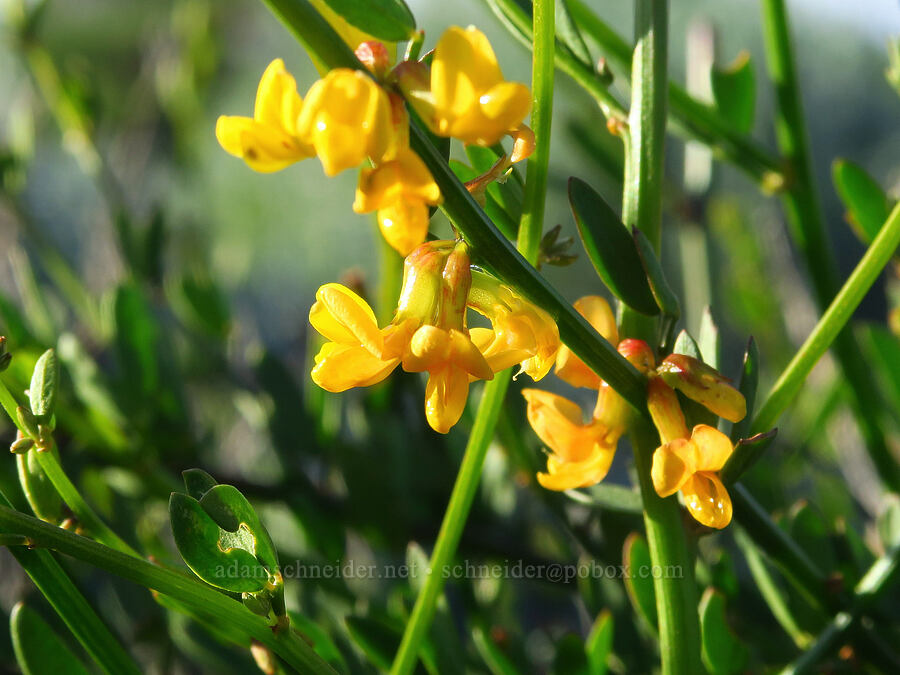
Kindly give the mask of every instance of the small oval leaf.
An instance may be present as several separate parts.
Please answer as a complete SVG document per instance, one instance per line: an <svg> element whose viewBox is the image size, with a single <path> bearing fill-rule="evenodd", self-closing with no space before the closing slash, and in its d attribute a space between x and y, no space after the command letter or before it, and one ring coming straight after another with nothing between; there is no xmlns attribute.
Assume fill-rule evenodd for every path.
<svg viewBox="0 0 900 675"><path fill-rule="evenodd" d="M19 478L24 493L28 502L36 516L42 520L55 524L61 522L63 511L63 503L57 491L39 464L36 449L32 448L27 452L16 456ZM59 459L58 452L55 444L50 451Z"/></svg>
<svg viewBox="0 0 900 675"><path fill-rule="evenodd" d="M625 568L625 584L627 593L633 607L653 632L657 633L657 613L653 580L648 572L652 569L649 547L644 537L634 531L626 538L623 549L623 564Z"/></svg>
<svg viewBox="0 0 900 675"><path fill-rule="evenodd" d="M20 602L13 609L10 616L10 627L13 646L17 662L25 675L45 675L49 673L56 675L88 675L89 671L41 616Z"/></svg>
<svg viewBox="0 0 900 675"><path fill-rule="evenodd" d="M628 229L600 195L582 180L572 177L569 181L569 202L585 249L598 274L613 294L624 303L639 312L648 315L659 314L659 308L653 295L634 241Z"/></svg>
<svg viewBox="0 0 900 675"><path fill-rule="evenodd" d="M832 170L834 183L839 196L847 211L847 219L861 240L868 245L877 235L890 213L890 207L888 199L881 187L863 168L848 160L838 159L833 164Z"/></svg>
<svg viewBox="0 0 900 675"><path fill-rule="evenodd" d="M607 671L607 662L612 652L613 640L613 617L609 610L603 609L597 617L589 633L585 643L585 647L592 675L604 675Z"/></svg>
<svg viewBox="0 0 900 675"><path fill-rule="evenodd" d="M31 411L42 422L49 420L53 413L57 395L59 380L59 370L57 356L52 348L44 352L35 365L29 389L29 396Z"/></svg>
<svg viewBox="0 0 900 675"><path fill-rule="evenodd" d="M415 20L404 0L367 0L363 2L356 0L323 0L331 9L353 26L377 39L395 42L410 39L415 32L416 28Z"/></svg>
<svg viewBox="0 0 900 675"><path fill-rule="evenodd" d="M701 623L702 647L703 663L712 675L731 675L742 671L748 657L748 650L737 638L728 626L725 610L725 595L713 588L708 588L704 594L699 607Z"/></svg>

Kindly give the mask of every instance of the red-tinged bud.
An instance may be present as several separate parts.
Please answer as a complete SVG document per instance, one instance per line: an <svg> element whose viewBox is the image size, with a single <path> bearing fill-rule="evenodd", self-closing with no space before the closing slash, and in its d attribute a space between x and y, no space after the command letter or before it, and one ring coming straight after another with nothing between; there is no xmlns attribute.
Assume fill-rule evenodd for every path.
<svg viewBox="0 0 900 675"><path fill-rule="evenodd" d="M742 394L730 384L728 379L713 368L692 357L681 354L671 354L657 367L657 372L669 386L676 388L689 398L701 404L715 414L733 422L739 422L746 414L746 403Z"/></svg>
<svg viewBox="0 0 900 675"><path fill-rule="evenodd" d="M677 439L686 439L691 437L675 391L664 382L662 378L654 375L649 378L648 389L648 409L652 419L658 431L663 444L672 442Z"/></svg>
<svg viewBox="0 0 900 675"><path fill-rule="evenodd" d="M416 325L436 323L438 317L438 312L442 290L442 274L445 263L453 247L454 242L442 240L427 242L420 245L405 259L403 281L395 318L396 324L411 318L416 320Z"/></svg>
<svg viewBox="0 0 900 675"><path fill-rule="evenodd" d="M467 301L472 282L470 262L467 244L463 241L459 241L448 257L442 274L443 278L441 304L441 315L440 326L446 329L464 330Z"/></svg>
<svg viewBox="0 0 900 675"><path fill-rule="evenodd" d="M645 341L632 338L627 338L618 343L617 351L639 370L645 374L654 368L655 362L653 351Z"/></svg>
<svg viewBox="0 0 900 675"><path fill-rule="evenodd" d="M391 62L391 58L384 44L378 41L371 40L363 42L356 48L355 53L360 62L380 80L384 77L390 67Z"/></svg>

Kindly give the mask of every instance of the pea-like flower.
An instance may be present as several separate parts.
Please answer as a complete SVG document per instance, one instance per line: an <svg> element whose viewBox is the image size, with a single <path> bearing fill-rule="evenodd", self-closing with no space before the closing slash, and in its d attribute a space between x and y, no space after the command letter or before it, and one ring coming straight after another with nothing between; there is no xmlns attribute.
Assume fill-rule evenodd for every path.
<svg viewBox="0 0 900 675"><path fill-rule="evenodd" d="M438 135L458 138L464 142L489 146L499 141L504 135L518 128L530 107L530 91L525 85L504 80L494 52L485 35L474 27L464 28L452 27L445 31L435 47L430 73L430 96L416 96L413 103Z"/></svg>
<svg viewBox="0 0 900 675"><path fill-rule="evenodd" d="M659 376L653 376L648 387L648 408L659 433L662 444L654 453L651 471L651 476L655 490L660 497L667 497L680 491L686 508L697 521L708 527L719 529L726 527L732 519L732 501L718 474L734 450L729 437L713 427L703 424L696 425L689 433L675 392Z"/></svg>
<svg viewBox="0 0 900 675"><path fill-rule="evenodd" d="M618 345L618 334L615 318L609 304L602 296L586 296L577 300L574 304L574 308L608 341L614 345ZM560 349L556 359L556 365L555 374L562 379L573 386L599 389L602 382L601 378L595 373L577 356L564 344Z"/></svg>
<svg viewBox="0 0 900 675"><path fill-rule="evenodd" d="M441 199L440 191L423 161L408 146L399 150L395 158L385 161L373 168L363 168L360 174L353 210L360 214L376 210L381 232L387 242L402 255L408 255L425 240L428 231L429 213L428 206L440 203Z"/></svg>
<svg viewBox="0 0 900 675"><path fill-rule="evenodd" d="M472 275L473 281L468 301L468 306L491 320L491 329L478 327L471 329L472 340L482 352L495 373L520 363L521 370L535 381L542 379L553 365L561 345L558 328L552 317L543 310L520 296L511 288L482 272L474 271Z"/></svg>
<svg viewBox="0 0 900 675"><path fill-rule="evenodd" d="M275 172L315 154L315 149L297 133L297 121L303 106L303 102L297 91L296 81L286 69L282 59L276 59L271 62L262 75L257 92L253 118L238 116L219 116L216 126L216 137L221 145L228 153L241 158L254 170L265 173Z"/></svg>
<svg viewBox="0 0 900 675"><path fill-rule="evenodd" d="M297 134L315 149L327 176L333 176L348 168L357 167L368 158L378 164L391 147L394 133L388 94L364 72L346 68L338 68L330 71L309 89L297 122Z"/></svg>

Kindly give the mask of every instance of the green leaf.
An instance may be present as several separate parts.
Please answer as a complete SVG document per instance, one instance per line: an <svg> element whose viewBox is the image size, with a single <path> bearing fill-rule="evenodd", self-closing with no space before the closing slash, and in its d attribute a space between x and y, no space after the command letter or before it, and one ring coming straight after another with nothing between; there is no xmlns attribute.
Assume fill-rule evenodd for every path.
<svg viewBox="0 0 900 675"><path fill-rule="evenodd" d="M758 434L748 438L743 438L738 441L731 455L719 474L722 482L728 485L736 481L755 464L775 439L779 429L775 428L767 432Z"/></svg>
<svg viewBox="0 0 900 675"><path fill-rule="evenodd" d="M56 489L39 464L36 449L32 448L26 453L16 455L18 473L21 486L28 502L37 517L47 522L57 524L62 520L63 508L62 501ZM58 458L58 450L55 446L50 450Z"/></svg>
<svg viewBox="0 0 900 675"><path fill-rule="evenodd" d="M495 642L486 633L482 628L476 627L473 631L473 640L479 654L492 675L519 675L520 671L516 668L512 662Z"/></svg>
<svg viewBox="0 0 900 675"><path fill-rule="evenodd" d="M216 480L208 473L200 469L194 468L182 472L182 476L186 489L188 495L198 500L202 498L204 494L217 485Z"/></svg>
<svg viewBox="0 0 900 675"><path fill-rule="evenodd" d="M128 386L127 390L138 400L155 395L160 380L158 364L156 358L156 349L158 337L158 326L145 297L138 287L130 283L125 283L117 289L114 304L117 352L123 380Z"/></svg>
<svg viewBox="0 0 900 675"><path fill-rule="evenodd" d="M642 500L639 492L625 486L602 483L588 488L586 492L571 490L564 493L574 500L583 503L605 510L624 513L639 514L643 512Z"/></svg>
<svg viewBox="0 0 900 675"><path fill-rule="evenodd" d="M49 673L56 675L88 675L89 672L77 657L43 619L40 615L20 602L13 609L10 616L10 629L16 660L25 675L45 675Z"/></svg>
<svg viewBox="0 0 900 675"><path fill-rule="evenodd" d="M521 217L524 194L523 189L523 181L517 168L513 166L505 182L494 181L487 189L488 195L492 196L495 200L517 224ZM484 147L472 144L465 147L466 154L476 175L481 175L489 171L492 167L505 152L502 146Z"/></svg>
<svg viewBox="0 0 900 675"><path fill-rule="evenodd" d="M255 593L264 590L270 574L259 562L254 554L255 545L252 535L245 526L242 532L243 538L232 536L226 541L233 546L223 549L223 535L234 535L223 530L206 512L197 500L182 493L172 493L169 503L170 520L176 545L186 564L196 575L209 584L232 592Z"/></svg>
<svg viewBox="0 0 900 675"><path fill-rule="evenodd" d="M222 292L212 279L204 274L194 273L185 276L176 283L166 285L167 295L174 309L184 323L218 339L224 339L230 330L231 320L227 302Z"/></svg>
<svg viewBox="0 0 900 675"><path fill-rule="evenodd" d="M590 667L590 674L595 675L604 675L607 671L607 661L612 651L614 622L610 610L604 609L597 617L588 635L585 645L585 649Z"/></svg>
<svg viewBox="0 0 900 675"><path fill-rule="evenodd" d="M507 239L515 239L518 229L518 218L514 219L509 213L497 200L492 193L493 185L488 188L485 198L484 210L492 221ZM479 175L476 170L456 160L450 160L449 164L454 173L461 181L466 182L474 179Z"/></svg>
<svg viewBox="0 0 900 675"><path fill-rule="evenodd" d="M752 335L748 341L742 365L741 375L739 380L738 389L744 397L746 402L746 414L744 418L733 425L731 433L732 442L745 437L749 431L753 415L759 375L759 349Z"/></svg>
<svg viewBox="0 0 900 675"><path fill-rule="evenodd" d="M362 3L358 0L323 0L329 7L353 26L379 39L393 42L410 39L414 34L416 27L415 20L404 0L366 0Z"/></svg>
<svg viewBox="0 0 900 675"><path fill-rule="evenodd" d="M556 642L556 653L554 659L552 672L556 675L588 675L589 671L584 645L581 638L576 634L568 633Z"/></svg>
<svg viewBox="0 0 900 675"><path fill-rule="evenodd" d="M377 669L384 671L390 670L394 654L399 646L401 639L400 631L382 621L367 617L355 616L348 616L345 621L349 635Z"/></svg>
<svg viewBox="0 0 900 675"><path fill-rule="evenodd" d="M555 19L556 37L572 54L576 58L586 65L593 67L593 59L587 46L577 26L573 20L566 0L556 0L555 7Z"/></svg>
<svg viewBox="0 0 900 675"><path fill-rule="evenodd" d="M890 397L894 411L900 409L900 370L897 366L900 362L900 339L890 331L882 326L875 324L865 324L863 328L864 344L868 347L867 354L873 365L873 370L880 378L887 394Z"/></svg>
<svg viewBox="0 0 900 675"><path fill-rule="evenodd" d="M713 68L711 75L712 92L715 105L722 117L729 122L735 130L741 133L748 133L752 130L755 113L755 98L756 92L754 72L749 52L743 50L730 65L723 69Z"/></svg>
<svg viewBox="0 0 900 675"><path fill-rule="evenodd" d="M346 662L339 649L326 630L304 615L296 612L289 612L292 629L300 633L304 640L311 645L317 654L324 660L335 666L339 666L346 672Z"/></svg>
<svg viewBox="0 0 900 675"><path fill-rule="evenodd" d="M47 421L52 417L55 405L59 383L59 365L54 349L49 349L44 352L35 365L29 389L29 396L31 411L41 421Z"/></svg>
<svg viewBox="0 0 900 675"><path fill-rule="evenodd" d="M867 245L871 243L890 214L890 206L887 196L878 183L861 167L847 159L836 159L832 166L833 181L839 196L847 211L846 217L859 238Z"/></svg>
<svg viewBox="0 0 900 675"><path fill-rule="evenodd" d="M819 568L827 572L834 570L836 563L834 548L830 540L829 528L822 514L805 501L800 501L791 508L789 533L801 549L805 551L815 551L816 558Z"/></svg>
<svg viewBox="0 0 900 675"><path fill-rule="evenodd" d="M677 337L673 349L673 353L686 355L702 361L702 356L699 347L694 339L686 330L682 330Z"/></svg>
<svg viewBox="0 0 900 675"><path fill-rule="evenodd" d="M651 630L656 634L658 622L653 581L650 573L652 566L649 549L646 539L638 533L634 532L629 535L624 542L623 559L623 564L625 568L625 586L630 601L636 612Z"/></svg>
<svg viewBox="0 0 900 675"><path fill-rule="evenodd" d="M887 552L900 545L900 496L893 493L888 493L882 500L881 508L876 521L878 534L883 547Z"/></svg>
<svg viewBox="0 0 900 675"><path fill-rule="evenodd" d="M667 282L662 267L650 241L646 237L638 228L634 228L632 232L635 244L647 279L652 293L660 310L673 320L677 320L681 313L679 299Z"/></svg>
<svg viewBox="0 0 900 675"><path fill-rule="evenodd" d="M742 671L748 657L748 650L736 637L728 626L725 608L725 595L713 588L708 588L704 594L699 607L701 624L703 662L711 675L730 675Z"/></svg>
<svg viewBox="0 0 900 675"><path fill-rule="evenodd" d="M643 268L637 248L629 230L599 194L582 180L572 177L569 181L569 200L583 245L598 274L613 294L623 302L637 311L649 315L657 315L659 310Z"/></svg>
<svg viewBox="0 0 900 675"><path fill-rule="evenodd" d="M220 484L207 491L199 501L205 512L227 533L233 535L241 542L245 536L244 531L248 531L253 538L255 554L261 563L272 572L278 571L278 563L276 551L269 535L253 508L240 491L235 486ZM231 540L224 534L223 539Z"/></svg>

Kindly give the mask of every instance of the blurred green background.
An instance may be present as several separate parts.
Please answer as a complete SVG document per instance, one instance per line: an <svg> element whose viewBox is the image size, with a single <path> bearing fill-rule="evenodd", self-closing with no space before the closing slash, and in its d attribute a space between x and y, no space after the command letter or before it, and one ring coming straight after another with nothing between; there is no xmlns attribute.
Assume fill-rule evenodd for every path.
<svg viewBox="0 0 900 675"><path fill-rule="evenodd" d="M424 424L419 377L404 374L371 393L323 394L309 383L308 310L318 285L350 277L376 295L380 244L373 219L352 213L355 172L327 180L314 159L272 175L258 175L218 147L213 131L218 114L251 114L258 77L273 58L282 57L303 93L318 76L304 52L259 2L197 0L156 2L54 1L41 5L4 0L0 42L0 334L8 335L15 360L7 378L25 388L30 366L43 348L57 345L65 367L59 436L64 466L115 529L149 553L174 561L164 501L184 469L198 466L239 487L258 505L285 561L402 561L409 540L431 548L471 421L468 416L447 438L435 435ZM723 339L722 371L734 377L750 333L761 344L764 391L817 319L802 262L794 257L779 205L733 168L716 163L710 190L688 197L683 187L684 145L674 137L668 145L664 263L687 301L685 327L696 335L704 303L711 302ZM900 34L900 7L887 0L873 0L852 11L843 3L790 3L819 188L843 279L865 251L847 226L830 178L831 159L844 156L864 166L895 198L900 190L900 98L885 79L887 37ZM580 555L619 564L624 537L641 524L635 513L589 510L527 485L542 459L514 386L462 545L461 557L474 560L576 561ZM614 611L619 672L645 672L654 661L647 628L629 611L621 581L605 579L588 588L537 580L451 584L447 635L483 627L528 670L547 671L558 656L565 633L586 633L600 608ZM783 512L804 495L829 531L858 528L879 508L881 496L834 372L826 361L767 458L778 471L756 471L749 480L761 502ZM148 594L73 564L90 597L145 661L148 672L223 672L248 672L247 656L227 655L184 618L160 611ZM565 181L574 174L596 186L613 205L622 200L616 147L595 104L563 75L558 75L546 227L561 223L564 235L576 235L565 197ZM403 582L351 579L318 583L288 581L289 604L328 631L349 670L364 670L362 651L343 627L348 614L395 628L413 596ZM746 49L752 54L758 89L754 136L773 147L772 94L765 75L756 2L672 3L671 77L684 82L689 25L710 20L717 30L721 66ZM410 2L429 48L448 24L475 24L491 38L506 78L529 82L531 58L480 1L439 2ZM755 645L753 669L791 657L794 648L783 634L767 639L767 609L733 582L729 596L744 603L738 624ZM572 266L542 270L568 299L604 291L583 254ZM727 534L704 546L704 564L721 585L748 576ZM6 553L0 551L0 604L6 612L24 594L24 578ZM631 33L630 2L588 3L623 35ZM890 304L880 281L857 313L860 320L883 324ZM629 457L620 452L610 481L627 484ZM0 471L4 490L17 491L12 459ZM550 377L546 386L593 403ZM0 662L12 663L8 637L1 637ZM627 88L619 76L613 88L626 100ZM12 439L12 426L3 421L3 438Z"/></svg>

